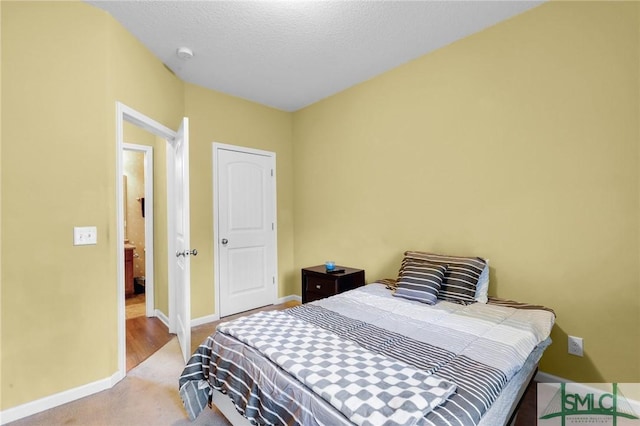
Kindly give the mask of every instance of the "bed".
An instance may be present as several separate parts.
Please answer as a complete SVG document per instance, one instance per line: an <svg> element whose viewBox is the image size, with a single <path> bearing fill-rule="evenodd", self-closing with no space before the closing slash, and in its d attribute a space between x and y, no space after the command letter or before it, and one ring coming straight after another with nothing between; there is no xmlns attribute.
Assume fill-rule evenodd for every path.
<svg viewBox="0 0 640 426"><path fill-rule="evenodd" d="M468 258L425 255L421 252L406 252L397 279L374 283L334 296L281 311L261 312L223 323L200 345L187 364L179 380L179 391L189 418L193 420L212 402L230 419L241 413L246 424L327 425L505 425L513 418L517 404L536 371L539 360L551 341L549 337L555 318L552 311L543 307L487 298L486 303L476 300L487 260L474 258L472 275L468 273ZM464 297L456 287L465 287L460 280L473 283ZM461 270L456 264L461 258L464 264Z"/></svg>

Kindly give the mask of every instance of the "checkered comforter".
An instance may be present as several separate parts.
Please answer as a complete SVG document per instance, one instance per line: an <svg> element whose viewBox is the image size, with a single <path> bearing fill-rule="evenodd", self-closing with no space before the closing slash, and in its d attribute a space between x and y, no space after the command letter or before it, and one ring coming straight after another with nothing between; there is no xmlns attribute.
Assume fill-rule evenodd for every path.
<svg viewBox="0 0 640 426"><path fill-rule="evenodd" d="M412 425L431 410L445 401L455 390L455 384L384 355L372 352L323 328L319 328L286 312L270 311L245 317L219 325L218 330L233 337L254 348L315 392L357 425Z"/></svg>
<svg viewBox="0 0 640 426"><path fill-rule="evenodd" d="M480 304L465 306L443 302L430 306L393 297L383 286L374 284L330 298L278 312L262 313L219 326L218 332L208 338L193 355L180 378L180 393L190 418L194 419L210 400L210 393L215 389L227 394L233 401L237 409L255 424L320 425L375 424L475 425L495 400L506 383L522 366L529 353L548 336L554 319L553 314L545 311L516 309ZM398 370L411 379L406 400L395 399L386 394ZM380 362L386 367L359 376L360 368L349 370L348 363L359 357L365 357L365 370ZM362 380L369 377L378 377L371 391ZM434 389L417 383L423 378L433 381ZM455 384L455 390L451 395L449 383ZM430 389L443 394L433 396ZM445 403L438 405L440 399L448 398Z"/></svg>

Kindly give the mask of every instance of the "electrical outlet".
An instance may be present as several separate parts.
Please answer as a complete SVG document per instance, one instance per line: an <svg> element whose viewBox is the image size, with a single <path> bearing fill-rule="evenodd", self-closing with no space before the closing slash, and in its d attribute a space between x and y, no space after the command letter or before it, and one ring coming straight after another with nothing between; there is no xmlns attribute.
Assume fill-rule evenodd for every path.
<svg viewBox="0 0 640 426"><path fill-rule="evenodd" d="M572 336L568 336L568 353L574 355L582 357L583 355L583 339L579 337Z"/></svg>

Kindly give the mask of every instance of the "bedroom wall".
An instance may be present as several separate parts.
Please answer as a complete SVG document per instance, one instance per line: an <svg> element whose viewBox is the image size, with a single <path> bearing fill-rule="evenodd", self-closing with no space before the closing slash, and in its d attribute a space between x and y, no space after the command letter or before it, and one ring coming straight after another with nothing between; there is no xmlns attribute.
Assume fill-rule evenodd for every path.
<svg viewBox="0 0 640 426"><path fill-rule="evenodd" d="M1 404L3 409L109 376L114 372L116 336L115 260L108 261L116 247L110 242L115 174L108 159L114 158L112 122L115 115L110 102L107 83L108 60L108 22L104 15L77 3L2 2L2 164L2 246L12 248L2 251L1 364L2 389ZM99 244L77 248L72 245L73 226L97 225Z"/></svg>
<svg viewBox="0 0 640 426"><path fill-rule="evenodd" d="M191 157L192 240L201 253L192 267L192 318L214 315L212 238L211 143L215 140L277 152L278 180L278 239L281 298L296 291L298 280L293 270L293 244L291 114L192 86L187 87L107 13L81 2L2 2L1 118L4 125L1 130L2 150L0 180L2 193L0 247L12 247L1 252L1 309L0 410L6 410L110 377L117 369L117 277L115 197L115 101L120 101L175 130L184 115L190 116L192 143ZM155 294L157 308L168 315L166 252L166 181L164 168L156 168L156 245ZM97 225L98 245L76 248L72 244L73 226ZM153 141L155 165L166 163L164 141ZM126 135L136 134L136 128L125 124Z"/></svg>
<svg viewBox="0 0 640 426"><path fill-rule="evenodd" d="M639 86L638 4L619 2L551 2L434 52L302 110L294 113L294 158L295 264L298 268L332 259L340 264L364 268L368 281L396 275L403 251L409 249L488 257L491 262L491 295L547 305L557 312L557 323L552 334L554 341L541 362L542 371L579 382L640 382L639 187ZM584 337L585 357L567 355L567 334Z"/></svg>
<svg viewBox="0 0 640 426"><path fill-rule="evenodd" d="M2 15L2 160L2 246L13 248L2 252L2 300L1 409L5 410L44 397L110 377L117 369L117 309L115 187L115 101L119 100L170 127L176 128L184 110L182 83L105 12L81 2L3 2ZM73 226L97 225L98 245L75 248L72 244Z"/></svg>
<svg viewBox="0 0 640 426"><path fill-rule="evenodd" d="M192 263L192 317L196 318L208 315L215 311L215 300L212 283L214 278L213 259L214 255L212 143L216 142L276 152L277 184L277 215L278 241L279 297L287 296L298 292L299 276L293 272L293 225L292 114L189 84L185 84L185 115L190 118L190 163L191 171L190 182L192 194L191 201L191 244L200 252Z"/></svg>

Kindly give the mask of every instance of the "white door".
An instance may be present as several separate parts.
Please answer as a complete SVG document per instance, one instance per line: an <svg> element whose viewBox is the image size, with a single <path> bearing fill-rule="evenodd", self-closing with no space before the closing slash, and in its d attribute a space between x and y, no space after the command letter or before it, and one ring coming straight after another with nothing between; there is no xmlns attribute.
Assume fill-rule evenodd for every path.
<svg viewBox="0 0 640 426"><path fill-rule="evenodd" d="M238 150L222 148L218 146L214 149L218 159L213 161L217 166L216 180L217 194L217 247L220 311L221 317L268 305L274 304L277 297L277 277L275 177L275 154L262 151L243 149Z"/></svg>
<svg viewBox="0 0 640 426"><path fill-rule="evenodd" d="M175 265L173 277L174 307L175 312L169 316L174 319L175 329L185 361L190 357L191 336L190 315L190 257L198 252L190 249L189 186L189 157L188 118L184 118L174 140L170 142L170 149L173 155L173 177L172 187L173 203L170 199L169 207L175 226L173 233L173 246L170 255L175 261Z"/></svg>

